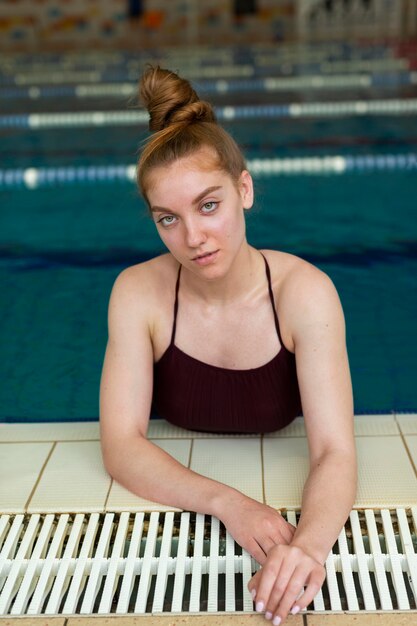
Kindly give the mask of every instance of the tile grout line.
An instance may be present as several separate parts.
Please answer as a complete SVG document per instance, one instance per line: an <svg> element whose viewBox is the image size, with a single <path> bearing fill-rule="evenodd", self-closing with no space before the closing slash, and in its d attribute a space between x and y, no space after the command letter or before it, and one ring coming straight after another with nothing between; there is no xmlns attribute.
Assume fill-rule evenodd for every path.
<svg viewBox="0 0 417 626"><path fill-rule="evenodd" d="M114 480L110 475L110 483L105 500L103 508L103 513L107 512L107 506L110 495L111 490L113 485Z"/></svg>
<svg viewBox="0 0 417 626"><path fill-rule="evenodd" d="M37 439L31 440L25 439L0 441L0 446L1 444L32 443L65 443L69 442L70 443L89 442L93 442L100 441L100 438L96 438L92 439L58 439L60 440L52 439Z"/></svg>
<svg viewBox="0 0 417 626"><path fill-rule="evenodd" d="M417 468L415 464L412 456L408 447L407 443L405 439L405 437L400 428L400 435L403 445L405 449L410 462L416 476L417 478Z"/></svg>
<svg viewBox="0 0 417 626"><path fill-rule="evenodd" d="M93 438L91 439L61 439L57 440L51 439L38 439L30 440L26 439L6 440L0 441L0 445L31 443L68 443L91 442L99 442L101 438ZM246 437L235 436L225 437L221 434L216 436L198 437L154 436L149 437L150 440L169 440L173 441L180 440L186 441L191 440L214 440L218 439L233 440L240 439L245 440L255 438L253 435ZM371 438L376 437L396 437L401 436L402 432L400 428L398 433L384 433L362 434L355 434L355 437ZM294 435L284 436L280 435L267 437L267 439L278 439L282 440L289 439L297 439L306 438L306 434L301 435ZM417 433L406 433L405 434L413 435Z"/></svg>
<svg viewBox="0 0 417 626"><path fill-rule="evenodd" d="M192 438L191 441L189 456L188 463L188 469L191 469L192 454L193 452L194 438Z"/></svg>
<svg viewBox="0 0 417 626"><path fill-rule="evenodd" d="M25 513L27 513L30 502L33 497L41 479L43 474L50 459L57 445L58 441L54 441L54 442L40 471L33 487L25 504L24 509Z"/></svg>

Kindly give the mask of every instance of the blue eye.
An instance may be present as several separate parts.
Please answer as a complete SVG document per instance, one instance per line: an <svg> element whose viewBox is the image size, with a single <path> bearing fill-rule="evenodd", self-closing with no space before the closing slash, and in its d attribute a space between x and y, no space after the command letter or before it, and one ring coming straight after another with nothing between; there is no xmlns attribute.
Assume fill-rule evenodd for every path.
<svg viewBox="0 0 417 626"><path fill-rule="evenodd" d="M210 213L216 209L218 204L218 202L212 201L208 201L210 202L206 202L202 207L202 211L206 213Z"/></svg>
<svg viewBox="0 0 417 626"><path fill-rule="evenodd" d="M175 219L176 219L175 216L169 215L167 216L165 216L159 219L159 220L156 222L161 224L164 226L168 226L174 223Z"/></svg>

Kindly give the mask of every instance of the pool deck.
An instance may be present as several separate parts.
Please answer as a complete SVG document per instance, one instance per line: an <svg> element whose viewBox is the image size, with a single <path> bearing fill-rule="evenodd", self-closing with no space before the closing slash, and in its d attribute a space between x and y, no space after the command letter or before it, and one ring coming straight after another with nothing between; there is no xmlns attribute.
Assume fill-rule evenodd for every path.
<svg viewBox="0 0 417 626"><path fill-rule="evenodd" d="M100 447L98 422L0 424L0 447L2 458L2 480L0 484L0 513L40 513L173 510L174 509L135 496L110 478L103 466ZM243 435L214 435L189 431L173 426L162 420L150 420L147 437L186 466L197 472L241 490L249 496L277 508L298 509L301 504L302 489L308 472L308 450L303 419L298 418L283 430L263 436ZM384 508L407 507L417 504L417 414L355 416L355 430L359 469L359 483L354 508Z"/></svg>
<svg viewBox="0 0 417 626"><path fill-rule="evenodd" d="M45 616L33 617L8 618L0 619L1 626L62 626L95 626L94 622L101 626L265 626L272 623L266 621L262 616L254 614L240 614L228 615L223 613L212 615L198 615L142 616L128 616L124 617L110 616L71 617L67 618L61 617L46 618ZM407 612L373 613L359 613L306 614L302 616L289 616L282 625L292 626L415 626L417 618L417 611L409 611Z"/></svg>
<svg viewBox="0 0 417 626"><path fill-rule="evenodd" d="M0 424L1 479L0 484L0 513L43 513L129 511L164 511L173 509L135 496L111 479L103 467L97 421L35 424ZM277 508L300 509L302 489L308 470L308 451L303 419L298 418L284 430L263 436L212 435L188 431L173 426L162 420L151 420L147 436L183 464L198 472L230 485L257 499ZM359 468L359 484L354 508L407 508L417 505L417 414L392 414L355 416L355 431ZM25 625L87 626L94 619L100 624L163 626L220 624L232 626L266 624L264 617L254 614L222 614L209 615L130 616L53 617L0 617L0 626L15 625L24 620ZM291 616L284 622L294 626L412 625L417 623L417 611L369 613L362 611L358 613L305 613L300 616Z"/></svg>

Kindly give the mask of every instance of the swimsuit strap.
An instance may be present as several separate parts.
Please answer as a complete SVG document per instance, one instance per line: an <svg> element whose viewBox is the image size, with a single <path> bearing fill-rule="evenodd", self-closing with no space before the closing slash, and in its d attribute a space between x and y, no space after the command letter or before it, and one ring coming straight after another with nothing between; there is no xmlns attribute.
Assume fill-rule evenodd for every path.
<svg viewBox="0 0 417 626"><path fill-rule="evenodd" d="M178 309L178 296L180 281L180 276L182 267L181 263L179 266L175 290L175 296L174 311L173 324L171 340L171 344L174 344L176 328L177 317Z"/></svg>
<svg viewBox="0 0 417 626"><path fill-rule="evenodd" d="M265 256L261 253L265 263L265 267L268 285L268 289L275 322L275 326L277 333L281 346L283 345L279 326L278 317L276 312L273 293L272 288L271 275L269 265ZM182 266L181 263L179 266L175 289L175 298L174 309L173 324L171 340L171 344L174 344L175 338L176 328L178 309L178 297L180 282L180 278Z"/></svg>
<svg viewBox="0 0 417 626"><path fill-rule="evenodd" d="M273 292L272 287L271 275L269 265L265 256L261 253L262 257L263 256L265 263L266 274L268 283L268 289L272 308L274 317L276 330L281 346L283 346L283 343L280 331L277 313L276 312Z"/></svg>

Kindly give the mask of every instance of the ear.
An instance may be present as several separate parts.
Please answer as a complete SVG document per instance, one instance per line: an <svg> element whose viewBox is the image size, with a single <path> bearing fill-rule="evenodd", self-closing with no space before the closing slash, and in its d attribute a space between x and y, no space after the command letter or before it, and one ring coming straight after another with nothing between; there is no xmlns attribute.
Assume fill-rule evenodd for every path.
<svg viewBox="0 0 417 626"><path fill-rule="evenodd" d="M243 170L240 176L239 181L239 189L243 204L243 209L249 209L253 206L254 196L253 181L251 175L247 170Z"/></svg>

